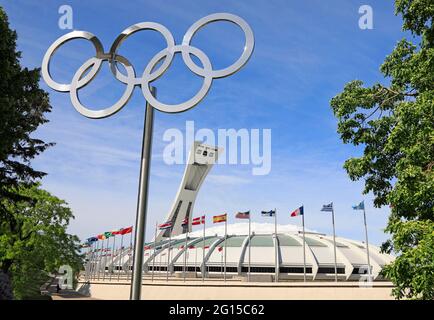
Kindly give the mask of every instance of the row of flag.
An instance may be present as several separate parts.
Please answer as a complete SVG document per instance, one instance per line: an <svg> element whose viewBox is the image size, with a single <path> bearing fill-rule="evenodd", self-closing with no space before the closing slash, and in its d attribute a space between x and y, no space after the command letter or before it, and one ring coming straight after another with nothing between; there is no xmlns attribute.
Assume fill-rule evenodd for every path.
<svg viewBox="0 0 434 320"><path fill-rule="evenodd" d="M94 237L88 238L86 243L81 246L87 247L93 242L101 240L105 240L111 237L118 235L123 235L128 234L132 232L133 228L132 226L126 228L122 228L118 230L105 232ZM221 223L227 221L227 213L213 216L212 219L213 223ZM245 212L238 212L235 214L235 218L240 219L250 219L250 210ZM192 225L198 225L205 224L205 215L193 218L192 221ZM299 216L304 214L304 207L302 206L290 213L290 217L294 217ZM158 226L160 230L172 229L173 225L172 221L168 221ZM270 210L268 211L261 211L261 215L265 217L274 217L276 214L276 210ZM323 205L321 211L326 212L333 212L333 203ZM364 210L364 203L363 201L358 204L351 207L355 210ZM188 218L185 218L182 223L183 227L184 226L189 224Z"/></svg>
<svg viewBox="0 0 434 320"><path fill-rule="evenodd" d="M130 227L124 228L122 228L118 230L105 232L96 236L88 238L86 243L83 245L81 246L89 246L94 242L101 240L105 240L111 237L113 237L117 235L123 235L121 236L128 234L132 232L133 228L131 225Z"/></svg>
<svg viewBox="0 0 434 320"><path fill-rule="evenodd" d="M227 221L227 213L213 216L212 219L213 223L219 223ZM238 212L235 214L235 218L240 219L250 219L250 210L245 212ZM290 213L290 217L294 217L304 215L304 207L302 206L295 210ZM193 218L192 225L196 225L205 224L205 215L199 217ZM173 224L170 220L158 226L160 230L172 229ZM276 214L276 210L271 210L269 211L261 211L261 216L268 217L274 217ZM327 212L333 212L333 203L328 204L324 204L320 211ZM364 210L364 203L363 201L356 205L352 206L353 209L358 210ZM185 218L182 223L183 227L184 226L189 224L188 218Z"/></svg>

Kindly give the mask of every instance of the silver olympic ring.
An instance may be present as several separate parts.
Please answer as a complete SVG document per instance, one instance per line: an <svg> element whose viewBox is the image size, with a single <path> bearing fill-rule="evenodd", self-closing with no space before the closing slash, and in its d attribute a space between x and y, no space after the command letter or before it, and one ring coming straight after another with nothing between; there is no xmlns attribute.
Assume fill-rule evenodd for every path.
<svg viewBox="0 0 434 320"><path fill-rule="evenodd" d="M254 49L254 37L250 26L241 18L235 15L226 13L216 13L205 17L199 20L190 27L185 34L181 45L176 45L173 36L167 28L160 24L152 22L144 22L132 25L123 31L112 44L108 53L104 53L103 45L97 37L90 32L82 31L73 31L58 38L48 49L44 56L41 69L43 78L49 87L57 91L70 93L71 102L76 110L84 116L95 119L109 117L122 109L128 102L132 95L135 86L140 86L145 99L155 108L163 112L172 113L183 112L197 105L207 94L211 86L213 79L225 77L235 73L247 63ZM208 57L204 52L190 44L193 37L197 31L206 25L217 21L228 21L237 25L243 30L245 37L245 44L243 52L237 61L228 67L218 70L213 70L212 65ZM184 62L191 71L204 78L203 84L198 93L191 99L182 103L173 105L165 104L157 100L151 92L150 84L163 75L170 66L176 53L181 53ZM77 91L91 82L98 73L104 60L108 62L111 70L117 80L127 85L122 97L110 107L100 110L87 109L80 101ZM89 59L76 71L70 84L57 83L50 75L50 61L55 52L64 44L75 39L84 39L90 41L95 48L95 56ZM159 32L165 39L167 47L156 54L147 65L141 77L137 77L134 68L128 60L117 53L120 46L130 35L142 30L151 30ZM202 67L197 66L192 60L191 55L195 56L200 60ZM122 73L118 68L117 63L123 64L126 74ZM162 61L161 65L155 70L153 69Z"/></svg>

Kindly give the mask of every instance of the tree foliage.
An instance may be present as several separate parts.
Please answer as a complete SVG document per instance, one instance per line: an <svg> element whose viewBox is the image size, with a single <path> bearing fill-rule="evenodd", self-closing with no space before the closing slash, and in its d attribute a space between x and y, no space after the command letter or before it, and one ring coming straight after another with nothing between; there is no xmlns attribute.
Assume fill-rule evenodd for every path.
<svg viewBox="0 0 434 320"><path fill-rule="evenodd" d="M46 174L31 167L31 160L52 145L32 136L34 131L41 125L47 122L45 114L51 110L47 93L39 88L40 70L22 68L19 61L21 54L16 51L16 33L9 28L8 17L0 6L0 298L11 298L10 282L11 276L15 298L34 297L39 294L39 286L46 281L49 272L53 272L62 264L69 264L77 270L81 259L77 250L77 238L68 234L66 230L68 223L74 217L65 202L39 188L38 180Z"/></svg>
<svg viewBox="0 0 434 320"><path fill-rule="evenodd" d="M434 299L434 175L433 171L434 157L434 0L395 0L396 14L401 14L403 18L403 30L412 32L414 43L404 38L398 42L394 50L385 60L380 69L388 81L387 85L378 83L368 87L358 80L348 83L342 92L331 100L332 109L339 121L338 132L344 142L363 147L363 156L346 160L344 167L352 180L365 179L365 193L371 192L375 195L374 203L376 207L390 205L391 211L386 231L391 234L391 239L382 245L385 252L394 252L397 256L395 261L384 268L383 273L393 281L396 287L393 292L396 298L411 298Z"/></svg>
<svg viewBox="0 0 434 320"><path fill-rule="evenodd" d="M78 237L67 234L67 226L74 215L64 201L39 188L39 186L19 187L19 195L26 200L16 201L3 200L3 205L15 219L0 221L0 268L5 272L9 272L12 277L15 298L27 298L39 295L40 286L49 278L48 273L55 273L61 265L69 265L77 272L82 264L82 257L79 252L80 246Z"/></svg>
<svg viewBox="0 0 434 320"><path fill-rule="evenodd" d="M18 195L13 188L22 185L31 185L37 179L43 177L44 173L33 169L30 165L31 160L52 144L30 136L39 126L47 122L44 114L51 111L48 94L39 88L40 70L36 69L30 70L26 68L22 68L19 61L21 53L16 50L16 42L17 36L15 31L10 30L7 15L0 6L0 138L0 198L15 199L19 200ZM0 219L7 219L7 212L0 206Z"/></svg>

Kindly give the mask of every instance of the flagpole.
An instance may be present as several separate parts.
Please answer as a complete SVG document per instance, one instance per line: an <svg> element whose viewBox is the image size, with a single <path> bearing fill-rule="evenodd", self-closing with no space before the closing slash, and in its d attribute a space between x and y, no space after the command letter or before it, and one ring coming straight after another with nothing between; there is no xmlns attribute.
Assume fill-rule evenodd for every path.
<svg viewBox="0 0 434 320"><path fill-rule="evenodd" d="M187 249L188 233L188 228L187 226L187 230L185 238L184 253L184 258L183 275L183 281L186 282L186 263L187 253L188 247Z"/></svg>
<svg viewBox="0 0 434 320"><path fill-rule="evenodd" d="M112 271L108 270L109 272L109 281L111 281L112 275L112 274L114 270L113 268L114 268L113 264L114 262L115 246L116 243L115 238L116 240L116 235L114 235L113 238L113 247L111 257L112 258L111 261L111 265Z"/></svg>
<svg viewBox="0 0 434 320"><path fill-rule="evenodd" d="M227 215L226 213L225 222L225 235L224 252L224 280L226 283L226 273L227 255Z"/></svg>
<svg viewBox="0 0 434 320"><path fill-rule="evenodd" d="M249 231L248 229L249 234L248 251L249 255L248 264L248 282L250 282L251 264L251 216L249 211Z"/></svg>
<svg viewBox="0 0 434 320"><path fill-rule="evenodd" d="M202 271L202 282L204 282L205 278L206 265L205 264L205 219L203 222L203 237L202 256L203 260L202 261L203 266ZM201 223L202 221L202 216L201 218Z"/></svg>
<svg viewBox="0 0 434 320"><path fill-rule="evenodd" d="M130 252L127 264L128 264L127 269L128 267L127 274L127 279L132 279L132 259L130 259L131 256L133 252L133 232L131 232L130 235Z"/></svg>
<svg viewBox="0 0 434 320"><path fill-rule="evenodd" d="M87 273L87 280L85 281L89 282L90 280L91 274L92 260L93 250L94 242L90 242L89 249L88 257L88 261L87 266L88 264Z"/></svg>
<svg viewBox="0 0 434 320"><path fill-rule="evenodd" d="M94 241L93 244L92 256L92 260L90 272L90 280L93 280L94 271L95 269L96 251L95 251L98 244L98 241Z"/></svg>
<svg viewBox="0 0 434 320"><path fill-rule="evenodd" d="M337 263L336 250L336 246L335 225L334 212L333 201L332 203L332 216L333 234L334 252L334 256L335 274L335 282L339 281L338 280L337 275Z"/></svg>
<svg viewBox="0 0 434 320"><path fill-rule="evenodd" d="M302 214L302 218L303 234L303 253L304 271L304 282L306 282L306 257L305 246L306 242L305 237L305 229L304 212L304 205L302 205L303 210Z"/></svg>
<svg viewBox="0 0 434 320"><path fill-rule="evenodd" d="M274 213L275 211L274 217L275 217L274 221L275 219L275 282L278 282L279 280L279 273L278 254L278 248L277 229L277 210L275 207Z"/></svg>
<svg viewBox="0 0 434 320"><path fill-rule="evenodd" d="M104 256L105 260L104 258L103 274L103 281L105 281L105 276L106 272L105 271L107 259L107 253ZM106 252L109 252L107 250L109 247L109 243L110 237L107 238Z"/></svg>
<svg viewBox="0 0 434 320"><path fill-rule="evenodd" d="M157 221L155 228L154 242L153 247L153 253L152 270L151 280L153 283L154 277L155 264L156 254L155 256L156 248L156 243L157 233L158 223Z"/></svg>
<svg viewBox="0 0 434 320"><path fill-rule="evenodd" d="M170 227L169 238L169 244L167 257L167 261L166 278L166 282L168 282L169 275L169 271L170 255L171 243L171 239L172 227Z"/></svg>
<svg viewBox="0 0 434 320"><path fill-rule="evenodd" d="M367 224L365 208L364 203L363 204L363 208L364 220L365 230L366 246L367 256L368 268L369 282L373 281L372 280L371 269L370 259L369 248L368 235Z"/></svg>
<svg viewBox="0 0 434 320"><path fill-rule="evenodd" d="M117 279L119 283L121 270L123 255L123 242L124 234L121 234L121 242L120 247L119 264L117 272L118 270L118 275Z"/></svg>
<svg viewBox="0 0 434 320"><path fill-rule="evenodd" d="M101 271L102 261L104 249L104 245L105 239L103 239L101 245L101 249L99 257L100 259L99 258L98 273L98 280L100 280L100 275Z"/></svg>
<svg viewBox="0 0 434 320"><path fill-rule="evenodd" d="M99 241L100 240L96 241L96 250L94 252L94 258L92 272L92 280L95 280L97 268L98 257Z"/></svg>
<svg viewBox="0 0 434 320"><path fill-rule="evenodd" d="M195 272L195 280L197 277L197 268L196 270L197 264L197 247L196 245L194 246L195 252L195 262L194 266Z"/></svg>
<svg viewBox="0 0 434 320"><path fill-rule="evenodd" d="M90 273L91 254L92 247L92 243L89 244L89 241L87 242L88 244L87 261L85 271L85 280L86 282L89 281Z"/></svg>

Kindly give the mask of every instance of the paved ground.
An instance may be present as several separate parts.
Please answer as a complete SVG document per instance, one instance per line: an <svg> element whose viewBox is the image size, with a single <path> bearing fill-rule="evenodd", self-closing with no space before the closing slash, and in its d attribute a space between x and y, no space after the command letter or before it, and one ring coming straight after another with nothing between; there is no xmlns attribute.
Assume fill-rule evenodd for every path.
<svg viewBox="0 0 434 320"><path fill-rule="evenodd" d="M90 297L83 295L78 292L74 290L62 290L58 293L54 293L50 294L53 300L98 300L98 299Z"/></svg>

